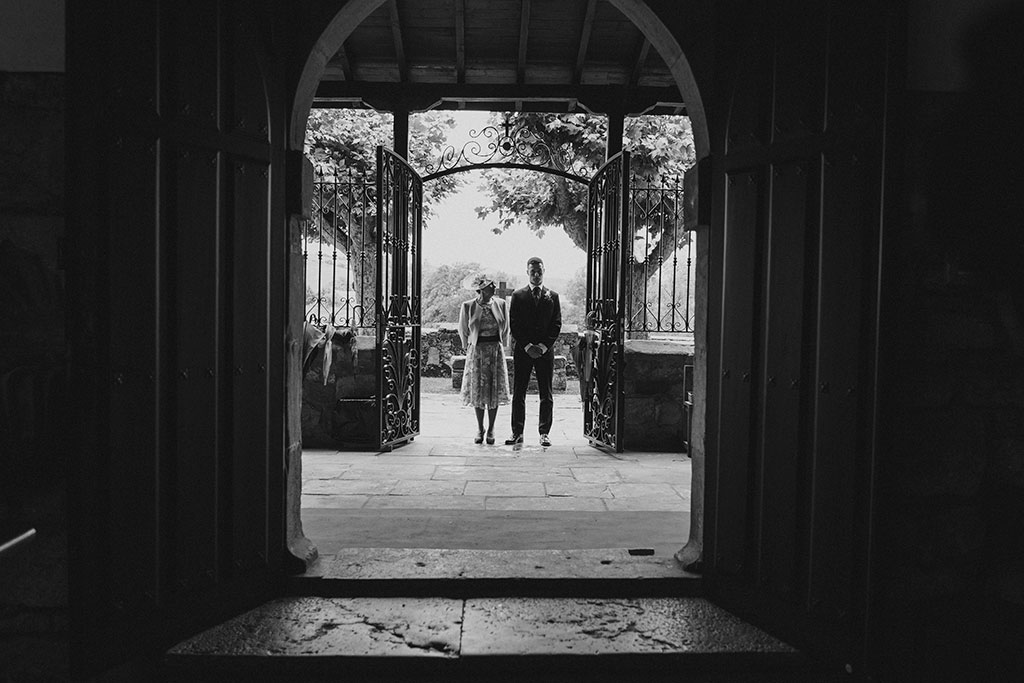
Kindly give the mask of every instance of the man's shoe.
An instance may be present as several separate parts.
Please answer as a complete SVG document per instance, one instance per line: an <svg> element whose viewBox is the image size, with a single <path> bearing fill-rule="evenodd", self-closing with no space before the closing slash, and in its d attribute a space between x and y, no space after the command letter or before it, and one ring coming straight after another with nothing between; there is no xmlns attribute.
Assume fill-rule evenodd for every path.
<svg viewBox="0 0 1024 683"><path fill-rule="evenodd" d="M505 445L515 445L523 443L523 436L520 434L515 434L504 441Z"/></svg>
<svg viewBox="0 0 1024 683"><path fill-rule="evenodd" d="M547 447L551 446L551 442L549 436L546 434L540 434L540 446Z"/></svg>

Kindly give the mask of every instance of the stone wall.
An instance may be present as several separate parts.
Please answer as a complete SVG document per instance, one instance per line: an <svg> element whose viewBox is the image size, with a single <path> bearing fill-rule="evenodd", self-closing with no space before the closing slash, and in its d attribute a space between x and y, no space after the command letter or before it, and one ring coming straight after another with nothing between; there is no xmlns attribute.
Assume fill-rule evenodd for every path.
<svg viewBox="0 0 1024 683"><path fill-rule="evenodd" d="M373 442L373 432L376 428L376 407L370 399L376 395L376 360L375 337L361 336L356 338L351 348L337 349L325 384L322 369L322 351L318 351L303 379L302 402L302 430L303 446L309 448L361 447ZM452 377L454 389L461 387L462 365L453 375L452 364L464 357L456 325L425 329L421 335L421 353L424 360L422 377ZM576 368L572 363L570 351L576 339L576 332L563 332L555 344L556 360L555 390L565 391L567 377L576 377ZM532 389L536 391L536 381L532 379ZM509 370L511 378L511 358L509 358Z"/></svg>
<svg viewBox="0 0 1024 683"><path fill-rule="evenodd" d="M879 537L878 578L887 617L878 639L887 644L887 663L897 678L959 677L967 669L975 680L999 680L996 667L1008 659L1022 665L1019 636L1008 636L1008 629L1024 629L1024 328L1024 289L1020 277L1024 262L1019 235L1024 195L1006 192L1004 180L1019 174L1015 150L1024 144L1018 118L1007 119L1001 102L935 93L916 93L910 100L905 159L907 202L900 217L908 222L890 228L891 249L890 312L882 324L890 353L882 369L892 378L882 389L878 519L884 520ZM996 149L1007 150L1002 166L988 155ZM924 658L913 656L919 642L928 643ZM1004 93L1002 82L983 92ZM968 125L963 116L968 107L973 112Z"/></svg>
<svg viewBox="0 0 1024 683"><path fill-rule="evenodd" d="M452 377L453 358L464 355L465 350L462 346L456 323L443 323L435 326L423 328L421 335L421 349L424 360L422 376L431 377ZM563 331L554 345L555 356L564 356L566 360L565 367L566 377L577 378L577 372L571 358L571 350L576 343L577 333L573 331Z"/></svg>
<svg viewBox="0 0 1024 683"><path fill-rule="evenodd" d="M624 407L625 413L623 441L625 448L632 451L681 452L687 439L688 420L685 410L684 366L693 362L693 343L646 340L630 340L625 343L624 390Z"/></svg>
<svg viewBox="0 0 1024 683"><path fill-rule="evenodd" d="M37 530L35 538L3 556L0 565L0 667L11 680L64 680L68 674L68 573L66 464L72 445L66 442L66 399L68 389L64 321L66 316L62 245L64 227L64 74L0 72L0 386L0 540L4 541L29 528Z"/></svg>

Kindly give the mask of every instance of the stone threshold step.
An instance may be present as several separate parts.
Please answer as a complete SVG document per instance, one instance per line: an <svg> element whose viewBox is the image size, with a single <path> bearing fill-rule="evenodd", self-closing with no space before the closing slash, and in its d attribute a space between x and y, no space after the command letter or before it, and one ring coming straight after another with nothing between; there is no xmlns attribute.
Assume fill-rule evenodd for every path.
<svg viewBox="0 0 1024 683"><path fill-rule="evenodd" d="M341 598L301 597L275 600L172 647L164 658L169 680L242 680L258 675L261 680L366 680L501 680L575 680L674 680L683 681L800 680L807 664L797 650L701 598L546 598L457 599L437 598Z"/></svg>
<svg viewBox="0 0 1024 683"><path fill-rule="evenodd" d="M697 596L701 594L700 576L683 571L673 558L654 556L650 549L502 550L457 549L347 548L328 558L321 558L310 572L289 581L288 592L294 595L341 596L425 596L461 598L510 596L551 597L590 596L594 597Z"/></svg>

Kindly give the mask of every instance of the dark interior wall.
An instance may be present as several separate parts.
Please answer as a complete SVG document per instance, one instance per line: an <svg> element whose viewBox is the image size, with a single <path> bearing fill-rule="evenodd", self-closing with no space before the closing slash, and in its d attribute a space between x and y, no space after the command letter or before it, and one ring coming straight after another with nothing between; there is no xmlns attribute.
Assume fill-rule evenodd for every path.
<svg viewBox="0 0 1024 683"><path fill-rule="evenodd" d="M32 527L37 536L0 558L0 671L16 679L61 678L67 674L68 598L65 467L67 458L64 402L66 374L64 268L62 248L65 228L64 123L65 109L63 23L63 1L45 1L37 3L11 2L0 8L0 474L0 542Z"/></svg>
<svg viewBox="0 0 1024 683"><path fill-rule="evenodd" d="M890 200L887 224L887 303L883 342L888 350L880 415L882 437L877 575L877 642L886 668L897 675L941 679L962 675L988 681L1007 677L1009 667L1021 666L1020 636L1024 631L1024 292L1020 275L1024 261L1021 226L1024 204L1017 154L1023 147L1021 98L1024 53L1019 37L1024 29L1024 12L1019 4L980 1L964 3L910 3L905 80L894 88Z"/></svg>

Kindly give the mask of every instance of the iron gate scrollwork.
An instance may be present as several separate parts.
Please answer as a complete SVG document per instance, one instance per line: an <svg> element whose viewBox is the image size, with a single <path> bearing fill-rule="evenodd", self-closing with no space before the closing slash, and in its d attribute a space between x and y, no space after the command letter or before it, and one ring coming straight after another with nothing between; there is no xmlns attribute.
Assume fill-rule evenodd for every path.
<svg viewBox="0 0 1024 683"><path fill-rule="evenodd" d="M377 147L377 345L379 444L381 449L388 449L408 441L419 434L421 345L420 332L420 242L422 226L422 180L402 158L382 147Z"/></svg>
<svg viewBox="0 0 1024 683"><path fill-rule="evenodd" d="M629 226L629 152L621 152L608 161L595 175L589 184L588 197L588 251L586 303L588 319L600 336L600 343L591 355L591 380L588 389L588 399L584 403L584 433L593 445L623 452L624 401L623 372L624 357L627 263L632 243L627 233Z"/></svg>

